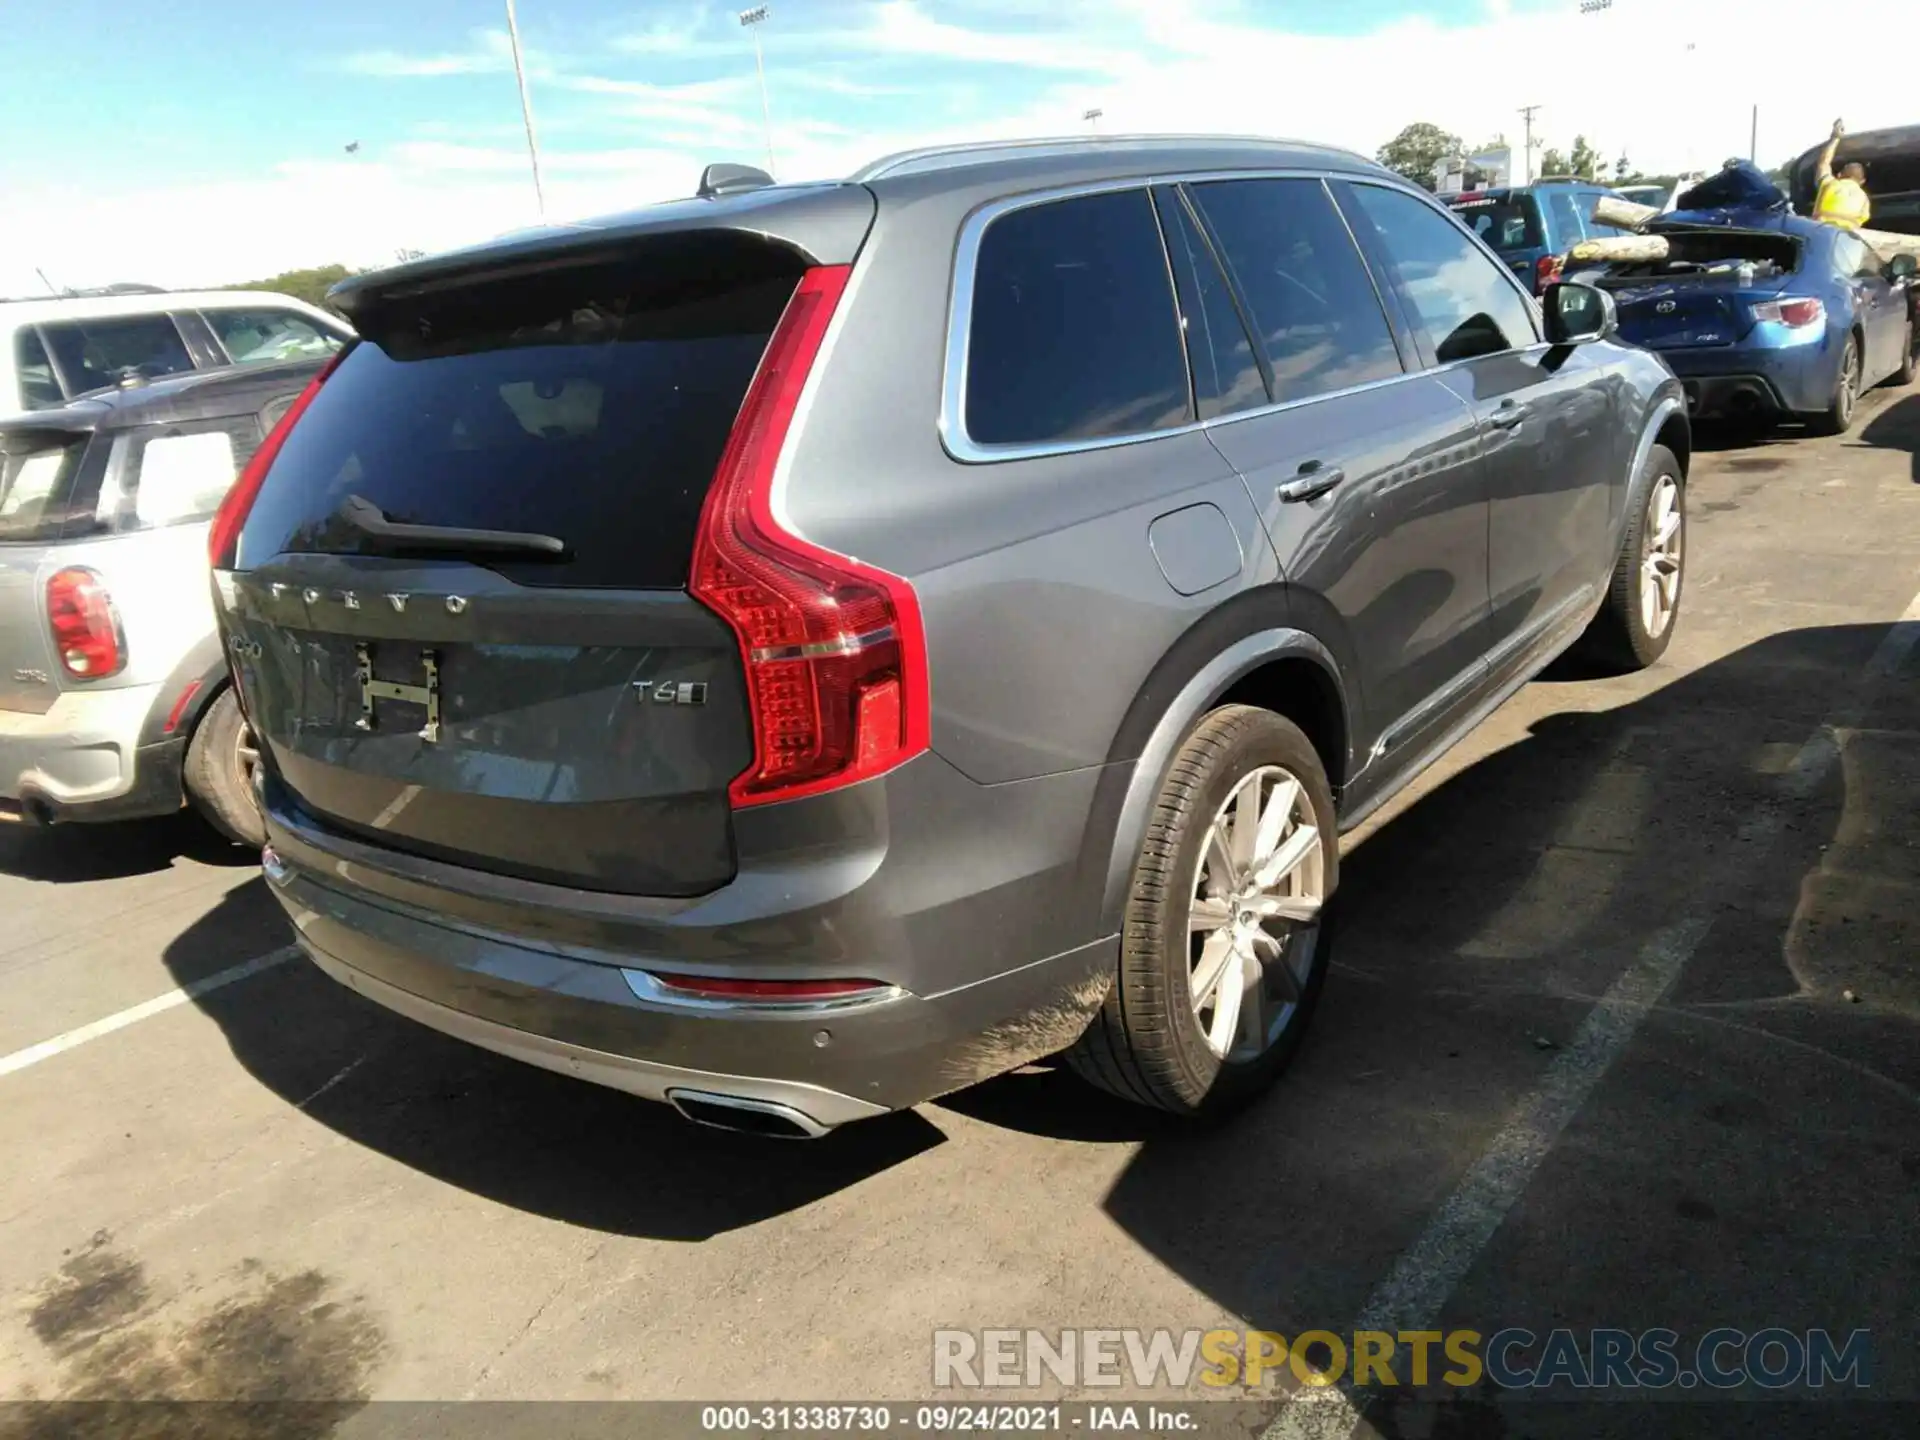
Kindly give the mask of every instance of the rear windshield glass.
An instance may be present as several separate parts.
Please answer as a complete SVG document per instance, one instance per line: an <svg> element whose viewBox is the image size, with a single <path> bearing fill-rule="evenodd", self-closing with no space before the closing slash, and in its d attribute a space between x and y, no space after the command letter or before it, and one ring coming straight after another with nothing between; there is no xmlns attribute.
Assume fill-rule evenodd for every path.
<svg viewBox="0 0 1920 1440"><path fill-rule="evenodd" d="M0 543L45 542L60 539L69 510L74 477L88 444L84 436L63 441L38 438L0 436Z"/></svg>
<svg viewBox="0 0 1920 1440"><path fill-rule="evenodd" d="M238 563L253 567L285 552L385 553L339 514L344 502L358 496L398 523L538 533L558 537L569 549L562 561L500 559L492 567L522 584L612 588L677 588L685 584L699 513L741 401L802 268L795 256L760 243L707 236L698 250L657 251L647 258L469 285L358 317L365 341L351 350L290 434L243 529Z"/></svg>
<svg viewBox="0 0 1920 1440"><path fill-rule="evenodd" d="M1533 197L1524 195L1503 198L1455 202L1452 207L1461 220L1497 252L1520 251L1540 247L1543 243Z"/></svg>

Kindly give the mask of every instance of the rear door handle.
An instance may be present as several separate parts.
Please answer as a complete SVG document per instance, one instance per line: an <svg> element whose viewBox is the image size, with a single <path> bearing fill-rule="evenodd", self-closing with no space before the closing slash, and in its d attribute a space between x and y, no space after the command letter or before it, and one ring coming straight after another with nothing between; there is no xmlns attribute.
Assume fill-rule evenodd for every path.
<svg viewBox="0 0 1920 1440"><path fill-rule="evenodd" d="M1308 500L1324 494L1340 484L1345 478L1345 471L1338 467L1328 467L1318 460L1311 460L1302 464L1294 478L1279 485L1275 493L1282 502L1292 503Z"/></svg>
<svg viewBox="0 0 1920 1440"><path fill-rule="evenodd" d="M1489 418L1489 423L1499 429L1512 430L1518 427L1527 416L1527 407L1510 400L1502 402Z"/></svg>

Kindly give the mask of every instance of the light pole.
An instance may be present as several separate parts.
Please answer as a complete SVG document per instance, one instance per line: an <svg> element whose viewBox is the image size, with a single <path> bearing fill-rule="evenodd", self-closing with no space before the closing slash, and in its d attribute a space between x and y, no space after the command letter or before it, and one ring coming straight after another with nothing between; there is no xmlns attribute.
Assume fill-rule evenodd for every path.
<svg viewBox="0 0 1920 1440"><path fill-rule="evenodd" d="M545 218L544 201L534 121L524 68L513 0L504 0L512 55L522 108L536 195L537 210L541 221Z"/></svg>
<svg viewBox="0 0 1920 1440"><path fill-rule="evenodd" d="M1083 120L1089 124L1092 131L1097 133L1099 120L1103 117L1104 113L1103 109L1097 107L1087 109L1083 114Z"/></svg>
<svg viewBox="0 0 1920 1440"><path fill-rule="evenodd" d="M1521 107L1518 112L1524 119L1525 125L1523 154L1520 184L1531 185L1533 178L1533 117L1542 106L1536 105Z"/></svg>
<svg viewBox="0 0 1920 1440"><path fill-rule="evenodd" d="M770 6L761 5L739 13L739 23L749 30L753 38L757 72L762 101L769 175L773 173L776 164L770 114L770 107L761 45L757 27L770 18Z"/></svg>

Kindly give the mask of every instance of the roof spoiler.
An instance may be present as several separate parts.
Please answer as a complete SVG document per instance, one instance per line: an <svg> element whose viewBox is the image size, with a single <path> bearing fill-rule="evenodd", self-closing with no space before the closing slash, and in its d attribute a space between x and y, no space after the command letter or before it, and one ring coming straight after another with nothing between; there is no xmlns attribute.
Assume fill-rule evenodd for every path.
<svg viewBox="0 0 1920 1440"><path fill-rule="evenodd" d="M696 194L699 199L713 199L724 195L769 187L775 184L773 177L765 171L751 166L723 163L709 164L703 171Z"/></svg>

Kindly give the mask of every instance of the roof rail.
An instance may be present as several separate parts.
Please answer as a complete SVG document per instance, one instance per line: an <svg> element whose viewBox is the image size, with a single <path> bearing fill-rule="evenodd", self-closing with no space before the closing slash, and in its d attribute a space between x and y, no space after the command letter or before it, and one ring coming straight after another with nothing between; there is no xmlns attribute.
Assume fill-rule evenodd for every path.
<svg viewBox="0 0 1920 1440"><path fill-rule="evenodd" d="M884 177L940 167L940 162L1024 152L1146 148L1168 148L1213 145L1225 147L1299 147L1325 151L1338 149L1305 141L1270 136L1244 135L1156 133L1146 134L1091 134L968 142L922 147L879 157L848 177L857 184Z"/></svg>
<svg viewBox="0 0 1920 1440"><path fill-rule="evenodd" d="M712 199L724 195L768 187L775 184L773 177L767 172L752 166L724 163L709 164L703 171L696 194L700 199Z"/></svg>
<svg viewBox="0 0 1920 1440"><path fill-rule="evenodd" d="M64 288L53 294L6 297L0 297L0 303L31 303L57 300L170 293L167 287L137 282L120 282L104 286L85 288Z"/></svg>

